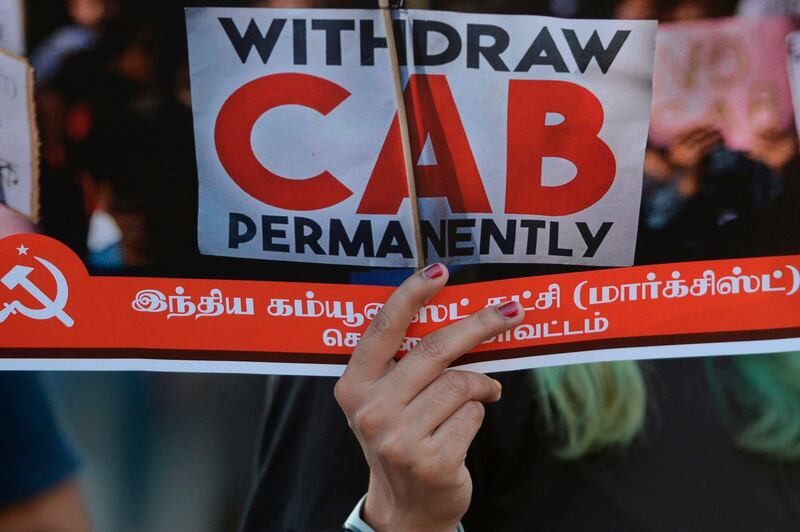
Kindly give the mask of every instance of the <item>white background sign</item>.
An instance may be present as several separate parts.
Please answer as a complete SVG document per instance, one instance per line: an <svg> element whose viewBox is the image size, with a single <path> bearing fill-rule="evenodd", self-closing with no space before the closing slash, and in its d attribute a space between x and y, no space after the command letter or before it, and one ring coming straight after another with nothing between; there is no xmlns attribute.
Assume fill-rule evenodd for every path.
<svg viewBox="0 0 800 532"><path fill-rule="evenodd" d="M0 0L0 48L5 49L19 55L25 54L24 7L21 0Z"/></svg>
<svg viewBox="0 0 800 532"><path fill-rule="evenodd" d="M38 147L35 142L36 135L32 101L32 72L28 64L24 59L0 51L0 201L10 207L32 219L36 219L36 168L35 151Z"/></svg>
<svg viewBox="0 0 800 532"><path fill-rule="evenodd" d="M798 131L800 131L800 30L790 34L787 39L789 53L788 56L788 64L790 81L794 111L795 121Z"/></svg>
<svg viewBox="0 0 800 532"><path fill-rule="evenodd" d="M413 66L402 69L409 111L423 234L428 260L453 264L483 262L527 262L625 266L633 262L650 104L655 23L642 21L586 21L527 16L496 16L412 10L396 13L401 48ZM396 110L389 59L379 10L289 10L213 8L188 10L189 47L200 189L199 240L202 253L226 256L376 266L413 266L413 234L399 142L393 123Z"/></svg>

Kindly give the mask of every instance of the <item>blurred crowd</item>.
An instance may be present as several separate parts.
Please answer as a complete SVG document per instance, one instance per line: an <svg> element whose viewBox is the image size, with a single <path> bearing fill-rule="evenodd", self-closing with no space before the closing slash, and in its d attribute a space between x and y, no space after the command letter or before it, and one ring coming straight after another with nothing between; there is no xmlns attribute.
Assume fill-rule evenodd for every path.
<svg viewBox="0 0 800 532"><path fill-rule="evenodd" d="M42 143L41 193L42 231L66 243L84 258L94 273L261 277L323 280L320 275L339 280L330 268L324 272L293 265L290 273L279 267L202 257L197 253L196 228L197 188L183 7L206 5L242 5L248 2L177 0L41 0L28 5L30 59L36 71L36 103ZM648 146L636 262L645 263L715 258L800 253L800 171L796 131L761 130L750 152L730 150L712 124L699 124L677 135L668 146ZM800 3L790 0L440 0L409 2L408 7L571 17L653 19L668 22L720 17L781 15L800 16ZM206 405L223 416L234 410L253 424L261 397L256 377L246 381L196 381L217 392ZM266 7L374 7L375 1L260 0L247 5ZM123 412L151 428L156 421L131 406L131 397L151 390L158 378L145 382L134 379L121 384L136 392L117 396ZM102 407L86 403L86 389L101 382L80 376L62 381L62 388L71 393L73 411ZM171 404L187 404L197 387L177 388L171 383L160 391L180 395ZM221 427L230 432L230 424L203 423L203 437L215 440ZM135 436L126 431L117 434L118 444ZM118 478L138 478L136 471L118 472ZM173 462L180 459L180 449L169 449ZM130 463L153 458L134 453ZM252 437L256 427L239 432ZM83 437L91 441L90 423ZM184 414L179 407L172 421ZM203 474L194 479L203 485Z"/></svg>
<svg viewBox="0 0 800 532"><path fill-rule="evenodd" d="M188 73L177 2L171 11L155 5L125 5L112 0L71 0L65 3L69 23L56 29L32 50L30 57L36 73L36 100L42 140L42 230L69 244L97 271L135 270L160 263L166 268L179 258L188 259L193 240L192 215L195 184Z"/></svg>
<svg viewBox="0 0 800 532"><path fill-rule="evenodd" d="M65 242L86 259L94 273L224 274L231 271L212 259L200 257L196 250L196 185L189 80L182 8L186 2L136 2L120 0L67 0L61 26L55 26L53 17L44 18L30 56L36 71L38 109L42 141L42 230ZM727 149L712 123L699 124L675 136L670 145L647 148L637 263L788 253L797 248L798 222L791 207L797 196L797 136L794 131L762 130L748 153ZM797 2L774 0L637 0L604 1L554 0L517 1L511 0L436 0L409 3L409 7L600 18L654 19L669 22L732 16L792 15L797 13ZM370 1L332 2L325 0L260 0L249 5L267 7L369 7ZM254 267L242 263L235 265L240 275ZM280 268L270 268L269 277L281 276ZM30 13L34 27L40 7Z"/></svg>

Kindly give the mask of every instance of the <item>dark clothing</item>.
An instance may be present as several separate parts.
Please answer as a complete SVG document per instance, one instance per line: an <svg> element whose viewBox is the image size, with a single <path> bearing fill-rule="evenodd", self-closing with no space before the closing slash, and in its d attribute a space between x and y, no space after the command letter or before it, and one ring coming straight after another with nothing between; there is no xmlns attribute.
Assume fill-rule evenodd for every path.
<svg viewBox="0 0 800 532"><path fill-rule="evenodd" d="M74 475L78 464L76 457L61 435L41 381L43 375L34 373L0 372L0 454L0 507L36 496Z"/></svg>
<svg viewBox="0 0 800 532"><path fill-rule="evenodd" d="M716 255L720 257L751 257L793 254L800 254L800 173L800 169L795 163L784 178L783 193L772 208L754 213L749 216L734 220L721 228Z"/></svg>
<svg viewBox="0 0 800 532"><path fill-rule="evenodd" d="M369 471L357 441L350 431L345 418L332 396L335 379L306 377L269 377L263 437L258 460L258 486L247 511L245 531L295 531L340 530L348 514L366 491Z"/></svg>
<svg viewBox="0 0 800 532"><path fill-rule="evenodd" d="M719 148L706 157L703 167L703 176L698 192L691 197L685 196L678 190L679 173L666 182L657 182L645 176L635 264L660 263L716 259L732 256L742 256L742 252L752 256L775 254L773 247L791 241L783 235L764 244L753 236L759 231L759 220L776 216L787 195L786 185L783 179L762 164L747 157L742 153ZM742 235L736 243L725 235L748 232L753 234ZM765 253L755 252L755 248L746 247L752 243ZM736 227L735 232L726 226Z"/></svg>
<svg viewBox="0 0 800 532"><path fill-rule="evenodd" d="M467 531L563 530L656 531L779 531L800 530L800 468L756 458L735 448L709 387L702 358L643 363L650 391L648 422L641 436L627 448L568 463L552 456L553 445L544 434L528 372L514 372L496 375L504 385L504 397L498 404L488 405L485 422L469 452L467 462L474 480L473 502L463 522ZM367 488L368 470L359 446L332 396L334 379L272 377L270 383L257 483L244 524L244 531L339 531L344 520Z"/></svg>

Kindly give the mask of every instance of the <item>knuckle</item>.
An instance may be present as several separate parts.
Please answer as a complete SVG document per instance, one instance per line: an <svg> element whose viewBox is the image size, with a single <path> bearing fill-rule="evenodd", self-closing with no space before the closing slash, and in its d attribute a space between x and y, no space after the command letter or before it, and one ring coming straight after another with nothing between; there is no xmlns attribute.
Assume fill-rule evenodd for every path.
<svg viewBox="0 0 800 532"><path fill-rule="evenodd" d="M471 388L471 382L469 377L463 372L450 370L444 373L441 378L448 389L452 391L457 396L463 396L469 393Z"/></svg>
<svg viewBox="0 0 800 532"><path fill-rule="evenodd" d="M447 342L441 333L432 333L422 338L418 346L419 351L424 355L433 358L438 358L446 355L448 348Z"/></svg>
<svg viewBox="0 0 800 532"><path fill-rule="evenodd" d="M399 296L407 300L416 307L422 306L427 298L427 294L425 288L425 283L418 275L412 275L405 284L404 282L398 289Z"/></svg>
<svg viewBox="0 0 800 532"><path fill-rule="evenodd" d="M482 404L477 401L471 401L463 406L457 414L458 421L451 429L446 438L451 444L458 444L460 445L473 438L476 432L480 427L483 421L484 415L484 409Z"/></svg>
<svg viewBox="0 0 800 532"><path fill-rule="evenodd" d="M454 486L457 489L463 489L471 485L471 478L469 472L467 468L462 466L459 469L454 478L455 483Z"/></svg>
<svg viewBox="0 0 800 532"><path fill-rule="evenodd" d="M497 320L493 319L495 313L494 309L489 309L478 312L473 315L476 328L479 330L482 336L493 336L497 327Z"/></svg>
<svg viewBox="0 0 800 532"><path fill-rule="evenodd" d="M369 327L369 331L375 338L380 339L391 336L393 332L393 327L392 320L385 310L381 310L374 317Z"/></svg>
<svg viewBox="0 0 800 532"><path fill-rule="evenodd" d="M334 396L337 402L342 409L346 409L346 406L349 401L349 392L347 384L343 376L335 383L333 391Z"/></svg>
<svg viewBox="0 0 800 532"><path fill-rule="evenodd" d="M361 401L361 397L363 388L351 378L348 377L347 371L335 383L333 389L333 396L343 412L349 416L359 405Z"/></svg>
<svg viewBox="0 0 800 532"><path fill-rule="evenodd" d="M412 447L401 437L395 435L385 439L378 447L377 452L380 459L395 468L415 471L418 467L416 461L416 457Z"/></svg>
<svg viewBox="0 0 800 532"><path fill-rule="evenodd" d="M383 417L373 406L364 406L356 411L352 417L352 425L354 429L368 438L373 437L381 430L383 423Z"/></svg>
<svg viewBox="0 0 800 532"><path fill-rule="evenodd" d="M476 376L482 396L491 397L495 396L497 393L497 388L494 380L486 375L477 373Z"/></svg>
<svg viewBox="0 0 800 532"><path fill-rule="evenodd" d="M421 482L433 489L442 490L451 489L457 485L458 481L457 469L450 465L453 461L446 451L432 453L423 461L417 463L414 468L413 475Z"/></svg>
<svg viewBox="0 0 800 532"><path fill-rule="evenodd" d="M482 422L485 414L485 410L483 404L477 401L471 401L465 404L463 408L463 415L465 419L474 423L479 424Z"/></svg>
<svg viewBox="0 0 800 532"><path fill-rule="evenodd" d="M340 404L342 399L347 397L349 390L347 383L346 377L342 376L333 386L333 395Z"/></svg>

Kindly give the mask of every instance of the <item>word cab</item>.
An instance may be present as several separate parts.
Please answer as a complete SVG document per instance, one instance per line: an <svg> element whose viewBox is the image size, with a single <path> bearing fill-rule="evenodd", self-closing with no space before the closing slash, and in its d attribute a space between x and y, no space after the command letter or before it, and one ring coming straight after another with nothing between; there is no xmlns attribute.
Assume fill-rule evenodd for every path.
<svg viewBox="0 0 800 532"><path fill-rule="evenodd" d="M483 263L552 263L612 266L631 265L635 247L650 104L655 23L646 21L588 21L529 16L498 16L410 10L396 12L394 22L408 121L425 259L453 264ZM415 266L415 232L407 185L391 65L381 13L377 10L303 10L203 8L187 10L199 188L198 237L202 253L221 256L365 266Z"/></svg>

